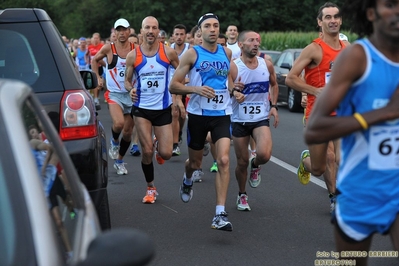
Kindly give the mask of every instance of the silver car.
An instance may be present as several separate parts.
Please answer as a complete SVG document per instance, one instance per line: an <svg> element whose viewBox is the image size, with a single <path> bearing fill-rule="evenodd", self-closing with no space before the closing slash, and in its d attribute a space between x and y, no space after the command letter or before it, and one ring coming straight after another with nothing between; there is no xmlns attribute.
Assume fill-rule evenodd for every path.
<svg viewBox="0 0 399 266"><path fill-rule="evenodd" d="M0 265L47 265L51 266L66 265L144 265L153 257L154 249L150 239L144 233L131 229L117 229L103 233L101 231L95 209L85 186L81 183L74 166L58 135L59 117L46 112L28 85L19 81L0 79L0 244Z"/></svg>

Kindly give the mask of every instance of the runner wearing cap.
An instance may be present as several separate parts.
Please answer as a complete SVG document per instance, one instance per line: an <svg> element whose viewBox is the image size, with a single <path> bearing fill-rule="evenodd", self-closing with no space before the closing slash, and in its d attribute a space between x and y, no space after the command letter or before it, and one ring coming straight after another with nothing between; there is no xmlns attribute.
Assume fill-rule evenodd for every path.
<svg viewBox="0 0 399 266"><path fill-rule="evenodd" d="M130 24L126 19L120 18L115 22L114 26L116 37L116 41L104 45L96 55L92 58L92 69L96 74L99 81L99 86L103 86L102 81L98 72L98 67L101 61L106 57L106 75L107 91L105 94L113 124L112 127L112 136L109 151L109 156L115 160L114 167L119 175L126 175L128 172L124 165L123 158L130 145L133 126L133 120L130 114L133 103L130 98L129 93L126 89L124 83L124 78L126 66L126 57L129 52L134 49L134 44L131 44L128 40L130 32ZM123 137L120 139L121 132Z"/></svg>

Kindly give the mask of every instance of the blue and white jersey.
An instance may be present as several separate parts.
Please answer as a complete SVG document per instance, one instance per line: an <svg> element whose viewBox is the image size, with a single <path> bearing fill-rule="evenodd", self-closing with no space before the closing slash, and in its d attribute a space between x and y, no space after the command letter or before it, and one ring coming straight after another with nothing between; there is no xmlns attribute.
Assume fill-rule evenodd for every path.
<svg viewBox="0 0 399 266"><path fill-rule="evenodd" d="M399 119L370 126L369 129L355 132L342 138L341 147L341 158L337 182L337 188L343 193L351 194L356 193L357 197L372 197L374 202L380 202L394 195L399 195ZM357 112L361 114L366 112L384 107L389 101L393 94L397 89L399 85L399 64L392 61L387 58L372 45L368 39L362 39L356 42L361 45L365 50L367 61L366 72L351 87L337 109L337 116L350 116ZM399 197L395 196L397 203L399 203Z"/></svg>
<svg viewBox="0 0 399 266"><path fill-rule="evenodd" d="M197 115L208 116L217 116L230 115L232 111L229 91L226 85L227 83L230 66L230 61L223 48L221 45L217 45L217 49L215 52L211 52L205 49L201 46L195 46L192 48L196 51L197 59L189 73L190 84L194 84L196 86L209 86L215 90L216 95L212 100L197 94L191 94L187 109L187 112Z"/></svg>
<svg viewBox="0 0 399 266"><path fill-rule="evenodd" d="M166 53L164 45L160 43L158 52L153 56L150 57L145 55L142 51L140 47L136 49L136 60L134 64L134 68L137 79L137 87L138 101L134 103L134 106L145 109L154 110L163 110L169 107L172 103L172 97L168 89L169 85L169 66L171 65Z"/></svg>
<svg viewBox="0 0 399 266"><path fill-rule="evenodd" d="M88 50L83 51L79 48L77 48L77 52L75 60L76 63L79 68L79 70L89 70L89 65L86 61L86 57L88 56Z"/></svg>
<svg viewBox="0 0 399 266"><path fill-rule="evenodd" d="M256 69L249 69L240 58L234 60L238 70L236 81L241 78L241 82L245 84L242 92L245 96L245 100L240 104L236 101L235 97L231 97L233 112L231 116L231 122L256 122L267 119L270 110L269 97L269 79L270 75L265 60L260 57L256 57L258 62Z"/></svg>
<svg viewBox="0 0 399 266"><path fill-rule="evenodd" d="M42 179L43 189L45 193L46 197L48 197L50 193L52 187L57 173L57 169L54 165L48 164L46 168L44 176L42 174L42 168L43 168L46 157L46 153L40 150L31 149L34 156L38 169L39 175Z"/></svg>

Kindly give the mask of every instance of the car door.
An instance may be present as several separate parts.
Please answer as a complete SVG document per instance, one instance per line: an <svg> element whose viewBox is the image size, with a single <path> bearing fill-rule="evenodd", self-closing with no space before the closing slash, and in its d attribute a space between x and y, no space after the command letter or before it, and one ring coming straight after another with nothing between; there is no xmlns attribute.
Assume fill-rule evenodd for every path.
<svg viewBox="0 0 399 266"><path fill-rule="evenodd" d="M286 63L289 58L289 53L285 50L280 56L277 61L275 65L276 78L279 88L279 94L278 101L281 102L287 102L287 95L288 95L287 91L287 87L285 84L285 80L289 70L285 68L282 67L284 63Z"/></svg>
<svg viewBox="0 0 399 266"><path fill-rule="evenodd" d="M29 188L23 192L23 200L17 201L22 205L26 201L25 207L31 223L31 230L35 253L39 262L48 258L59 259L65 264L77 262L85 257L88 245L100 232L96 214L87 191L79 178L66 150L59 137L56 128L60 126L59 113L47 112L30 89L21 82L9 82L5 89L0 87L0 112L12 114L12 120L8 115L3 115L7 135L10 140L12 153L18 169L28 167L28 174L22 171L19 177L23 186L30 187L40 185L40 194L30 193ZM47 234L38 234L36 233L45 230Z"/></svg>

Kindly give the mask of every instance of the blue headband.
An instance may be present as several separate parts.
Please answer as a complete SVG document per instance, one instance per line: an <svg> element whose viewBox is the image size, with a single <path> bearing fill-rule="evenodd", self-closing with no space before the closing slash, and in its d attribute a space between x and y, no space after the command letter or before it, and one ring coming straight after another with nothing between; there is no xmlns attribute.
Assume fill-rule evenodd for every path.
<svg viewBox="0 0 399 266"><path fill-rule="evenodd" d="M214 18L218 20L219 20L217 16L215 14L211 13L208 13L200 17L200 19L198 21L198 26L199 28L204 20L205 22L205 20L210 18Z"/></svg>

